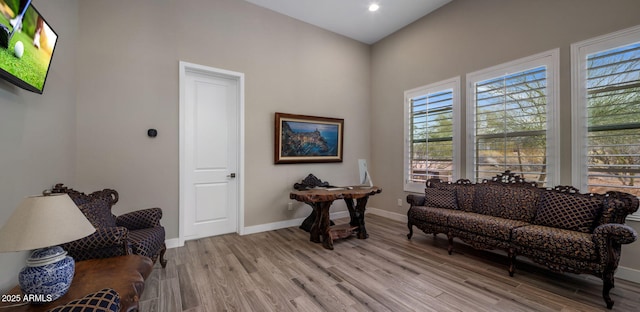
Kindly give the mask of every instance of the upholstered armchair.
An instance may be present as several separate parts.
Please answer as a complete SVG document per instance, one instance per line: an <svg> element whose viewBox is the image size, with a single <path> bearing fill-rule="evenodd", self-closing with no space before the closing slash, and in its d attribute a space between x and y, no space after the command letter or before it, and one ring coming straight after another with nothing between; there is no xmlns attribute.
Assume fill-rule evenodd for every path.
<svg viewBox="0 0 640 312"><path fill-rule="evenodd" d="M150 208L131 212L115 217L110 210L119 200L118 192L111 189L106 189L87 194L66 187L61 184L56 184L52 190L53 193L67 193L96 229L95 233L87 237L61 245L76 261L97 258L104 258L130 254L134 254L146 256L152 259L154 263L159 259L163 268L167 265L164 256L166 249L164 228L160 223L163 211L159 208Z"/></svg>

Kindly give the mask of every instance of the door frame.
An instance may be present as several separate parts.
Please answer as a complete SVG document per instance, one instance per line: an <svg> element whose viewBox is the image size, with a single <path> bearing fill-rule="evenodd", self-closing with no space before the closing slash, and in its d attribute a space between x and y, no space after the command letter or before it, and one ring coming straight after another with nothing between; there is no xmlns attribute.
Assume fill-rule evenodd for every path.
<svg viewBox="0 0 640 312"><path fill-rule="evenodd" d="M179 246L184 246L185 238L184 234L185 220L185 199L186 175L184 162L185 156L185 137L186 75L188 72L192 72L206 75L216 77L234 80L238 83L238 101L236 109L236 113L238 118L237 131L239 140L238 145L238 169L236 173L236 179L238 184L237 201L238 205L237 216L237 231L240 235L244 235L244 160L245 152L244 117L244 73L237 72L181 61L179 61L179 238Z"/></svg>

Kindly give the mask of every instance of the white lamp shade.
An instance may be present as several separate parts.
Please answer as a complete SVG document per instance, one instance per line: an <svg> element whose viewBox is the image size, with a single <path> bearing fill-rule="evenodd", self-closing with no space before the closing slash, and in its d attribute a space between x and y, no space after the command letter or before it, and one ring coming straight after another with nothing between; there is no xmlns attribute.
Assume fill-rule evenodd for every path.
<svg viewBox="0 0 640 312"><path fill-rule="evenodd" d="M40 196L27 197L10 217L0 231L0 252L29 250L53 246L83 238L95 232L95 229L67 194L52 194Z"/></svg>

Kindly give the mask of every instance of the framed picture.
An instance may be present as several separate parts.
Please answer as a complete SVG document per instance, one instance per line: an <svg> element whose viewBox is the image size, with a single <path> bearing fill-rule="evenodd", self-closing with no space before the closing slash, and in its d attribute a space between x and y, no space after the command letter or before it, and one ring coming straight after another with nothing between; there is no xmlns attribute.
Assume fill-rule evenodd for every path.
<svg viewBox="0 0 640 312"><path fill-rule="evenodd" d="M312 163L335 162L342 162L343 158L343 135L344 119L309 116L280 113L275 113L275 155L274 164L295 163Z"/></svg>

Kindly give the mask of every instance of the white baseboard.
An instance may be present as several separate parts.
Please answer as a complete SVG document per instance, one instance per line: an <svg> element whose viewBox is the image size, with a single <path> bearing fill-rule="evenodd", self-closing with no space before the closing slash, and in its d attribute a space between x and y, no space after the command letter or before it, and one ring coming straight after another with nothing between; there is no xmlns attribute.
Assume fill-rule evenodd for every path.
<svg viewBox="0 0 640 312"><path fill-rule="evenodd" d="M245 227L240 231L240 235L246 235L281 229L291 227L298 226L303 222L305 218L298 218L289 220L263 224ZM375 208L368 207L365 213L370 213L391 219L403 222L407 222L407 216L402 214L395 213ZM180 240L176 238L165 240L167 248L172 248L181 247ZM348 211L340 211L329 214L332 219L336 219L349 217Z"/></svg>
<svg viewBox="0 0 640 312"><path fill-rule="evenodd" d="M245 235L280 229L290 227L298 226L302 223L305 218L300 218L296 219L264 224L253 226L245 227L241 233L241 235ZM366 209L366 213L370 213L394 220L402 222L407 222L407 215L395 213L376 208L368 207ZM345 218L349 217L348 211L338 211L330 214L330 218L333 219Z"/></svg>
<svg viewBox="0 0 640 312"><path fill-rule="evenodd" d="M245 235L258 233L268 231L276 230L290 227L299 226L303 222L305 218L299 218L295 219L264 224L254 226L244 227L243 231L241 231L241 235ZM330 214L330 218L335 219L340 218L344 218L349 216L348 211L338 211Z"/></svg>
<svg viewBox="0 0 640 312"><path fill-rule="evenodd" d="M640 270L625 267L619 266L616 271L615 277L621 279L636 283L640 283Z"/></svg>
<svg viewBox="0 0 640 312"><path fill-rule="evenodd" d="M179 238L173 238L171 239L167 239L166 238L165 243L168 249L179 247L181 247L185 244L180 244L180 242Z"/></svg>
<svg viewBox="0 0 640 312"><path fill-rule="evenodd" d="M240 235L246 235L281 229L290 227L299 226L304 220L306 218L300 218L276 222L258 225L253 226L245 227L240 231ZM179 237L165 240L165 245L166 243L168 249L171 248L181 247L184 246L184 242L181 245ZM349 217L348 211L340 211L329 214L332 219L344 218Z"/></svg>
<svg viewBox="0 0 640 312"><path fill-rule="evenodd" d="M383 217L393 220L402 222L407 223L408 219L406 214L402 214L391 212L377 208L369 207L367 208L366 209L366 213L369 213Z"/></svg>

